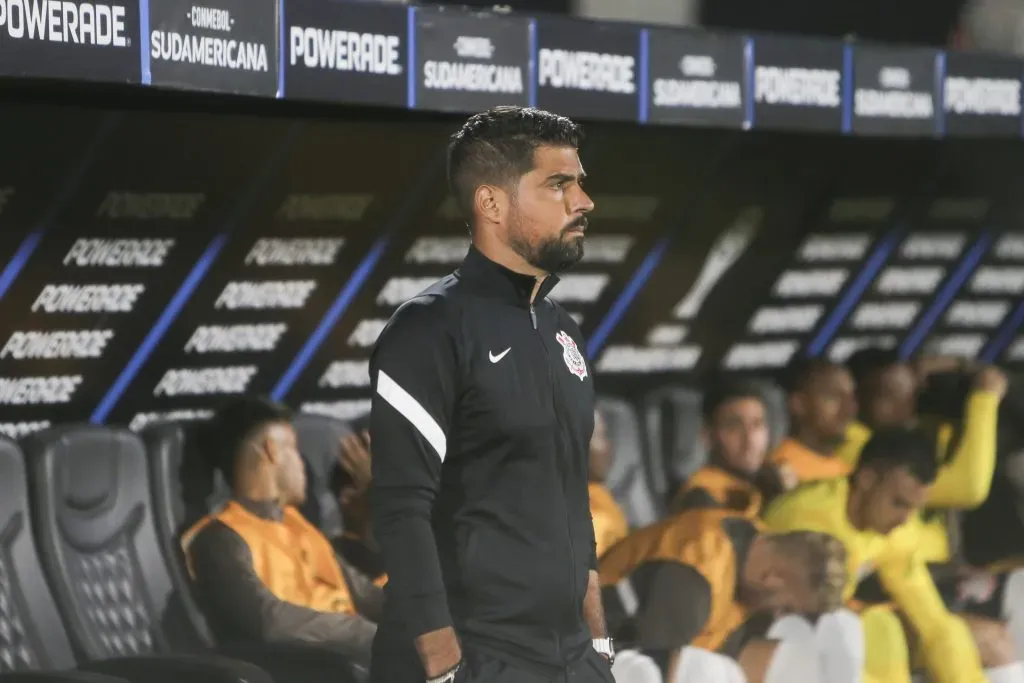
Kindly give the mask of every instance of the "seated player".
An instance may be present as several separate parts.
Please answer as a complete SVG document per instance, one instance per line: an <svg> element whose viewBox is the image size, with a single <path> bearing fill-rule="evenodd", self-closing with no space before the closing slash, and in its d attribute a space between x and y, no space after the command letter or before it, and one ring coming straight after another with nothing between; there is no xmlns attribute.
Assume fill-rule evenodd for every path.
<svg viewBox="0 0 1024 683"><path fill-rule="evenodd" d="M798 359L788 368L785 385L788 395L788 406L791 422L791 433L770 456L770 461L780 466L788 466L800 483L843 476L850 472L851 465L838 457L837 452L845 441L848 427L856 417L857 407L854 381L849 371L840 365L819 359Z"/></svg>
<svg viewBox="0 0 1024 683"><path fill-rule="evenodd" d="M595 411L594 429L590 443L589 462L589 484L590 508L594 529L596 544L596 552L598 559L612 546L628 534L629 528L626 518L611 492L604 484L614 459L614 453L608 438L606 424L600 411Z"/></svg>
<svg viewBox="0 0 1024 683"><path fill-rule="evenodd" d="M684 512L631 534L608 552L600 562L599 573L609 632L630 648L655 662L664 681L675 683L728 683L747 680L756 683L859 683L861 673L856 644L859 625L855 623L853 637L836 639L832 630L841 626L824 617L819 622L822 632L797 615L819 615L837 609L846 580L846 564L842 546L834 539L821 533L762 534L758 523L728 510L700 509ZM794 612L793 624L783 620L761 638L776 611ZM631 657L624 657L616 666L624 667Z"/></svg>
<svg viewBox="0 0 1024 683"><path fill-rule="evenodd" d="M918 511L926 500L937 471L933 443L919 432L904 428L878 429L862 451L856 471L849 477L811 483L779 498L764 511L765 523L775 532L806 530L832 534L845 545L850 579L844 597L851 599L860 580L875 570L902 616L910 623L924 663L934 683L1024 683L1024 669L1013 654L1004 625L996 621L973 618L965 620L948 612L916 547L914 529ZM904 630L889 607L874 607L862 612L866 645L865 671L877 681L897 683L909 681L910 659Z"/></svg>
<svg viewBox="0 0 1024 683"><path fill-rule="evenodd" d="M796 482L787 466L779 467L765 462L770 440L765 403L759 389L747 381L721 381L705 392L702 406L703 420L703 436L708 454L708 463L693 473L681 487L672 505L675 512L696 508L727 508L737 511L750 518L758 518L764 500L792 487Z"/></svg>
<svg viewBox="0 0 1024 683"><path fill-rule="evenodd" d="M201 520L183 535L181 543L197 598L217 640L222 644L305 641L334 647L360 665L368 667L370 648L377 626L369 619L379 614L383 598L380 590L357 572L340 566L330 542L295 509L305 496L306 480L289 409L281 405L258 397L242 397L221 408L211 420L207 446L232 489L232 498L223 508Z"/></svg>

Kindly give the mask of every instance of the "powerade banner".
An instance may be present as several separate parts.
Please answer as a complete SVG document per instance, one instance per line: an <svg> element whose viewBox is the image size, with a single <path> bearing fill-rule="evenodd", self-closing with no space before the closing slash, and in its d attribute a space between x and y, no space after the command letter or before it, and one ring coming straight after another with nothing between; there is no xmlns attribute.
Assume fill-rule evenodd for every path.
<svg viewBox="0 0 1024 683"><path fill-rule="evenodd" d="M934 50L920 49L898 49L859 45L854 54L854 95L852 105L852 130L857 133L877 135L933 135L936 131L936 113L938 98L936 91L936 66L937 54Z"/></svg>
<svg viewBox="0 0 1024 683"><path fill-rule="evenodd" d="M634 120L638 117L640 71L639 49L640 31L634 26L563 20L545 17L536 21L537 61L537 107L569 116L597 119Z"/></svg>
<svg viewBox="0 0 1024 683"><path fill-rule="evenodd" d="M958 135L982 135L1011 136L1020 134L1021 118L1021 64L1017 60L986 55L950 53L946 57L946 73L943 94L943 106L945 114L945 129L947 133Z"/></svg>
<svg viewBox="0 0 1024 683"><path fill-rule="evenodd" d="M140 78L139 47L139 0L117 0L110 2L84 2L76 0L0 0L0 75L65 78L98 81L139 83Z"/></svg>
<svg viewBox="0 0 1024 683"><path fill-rule="evenodd" d="M528 20L524 17L421 8L416 10L416 41L415 52L416 76L415 107L446 111L481 111L497 105L528 105L530 70Z"/></svg>
<svg viewBox="0 0 1024 683"><path fill-rule="evenodd" d="M744 66L744 39L739 36L719 36L702 33L690 33L661 29L651 29L648 34L649 74L649 121L657 123L740 127L745 121L745 99L748 95Z"/></svg>
<svg viewBox="0 0 1024 683"><path fill-rule="evenodd" d="M839 131L842 125L843 61L843 44L832 41L762 36L754 39L754 122L755 127L818 131Z"/></svg>
<svg viewBox="0 0 1024 683"><path fill-rule="evenodd" d="M211 0L203 5L193 4L191 0L159 0L150 3L149 66L148 74L151 84L201 90L210 90L271 97L276 95L278 87L278 3L274 0Z"/></svg>
<svg viewBox="0 0 1024 683"><path fill-rule="evenodd" d="M289 0L283 6L285 27L285 96L301 99L383 105L401 107L407 104L407 9L401 6L371 3L363 5L327 0Z"/></svg>

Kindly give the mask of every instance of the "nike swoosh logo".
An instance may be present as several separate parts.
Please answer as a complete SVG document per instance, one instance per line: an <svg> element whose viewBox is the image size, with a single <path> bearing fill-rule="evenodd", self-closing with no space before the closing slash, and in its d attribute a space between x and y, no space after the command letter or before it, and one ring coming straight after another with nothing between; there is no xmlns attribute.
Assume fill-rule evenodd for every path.
<svg viewBox="0 0 1024 683"><path fill-rule="evenodd" d="M500 353L496 355L492 352L489 352L489 359L491 363L496 363L503 359L509 352L511 347L509 347Z"/></svg>

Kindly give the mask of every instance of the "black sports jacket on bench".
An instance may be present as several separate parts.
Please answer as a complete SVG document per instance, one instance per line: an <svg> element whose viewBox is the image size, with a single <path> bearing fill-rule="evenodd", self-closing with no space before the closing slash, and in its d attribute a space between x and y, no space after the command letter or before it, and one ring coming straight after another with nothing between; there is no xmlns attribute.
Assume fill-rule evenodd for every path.
<svg viewBox="0 0 1024 683"><path fill-rule="evenodd" d="M545 297L558 280L548 276L531 307L530 296L535 279L506 270L472 248L459 269L398 309L380 336L369 364L373 389L371 432L373 459L372 522L389 578L373 667L391 668L402 649L410 650L414 637L452 624L463 642L514 661L561 667L581 656L591 640L581 612L590 569L597 568L588 494L588 455L595 401L591 369L582 352L582 339L576 323L560 306Z"/></svg>

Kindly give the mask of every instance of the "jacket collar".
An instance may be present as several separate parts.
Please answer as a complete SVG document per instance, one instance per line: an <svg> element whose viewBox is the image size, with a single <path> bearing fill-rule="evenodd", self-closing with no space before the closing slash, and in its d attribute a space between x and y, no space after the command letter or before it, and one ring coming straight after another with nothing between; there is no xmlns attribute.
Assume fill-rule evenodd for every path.
<svg viewBox="0 0 1024 683"><path fill-rule="evenodd" d="M472 285L477 293L519 305L528 306L535 281L533 276L515 272L489 259L478 250L475 245L471 245L468 253L458 271L459 277ZM541 301L560 280L556 275L548 275L541 284L534 302Z"/></svg>

